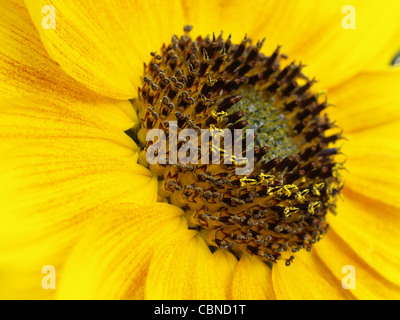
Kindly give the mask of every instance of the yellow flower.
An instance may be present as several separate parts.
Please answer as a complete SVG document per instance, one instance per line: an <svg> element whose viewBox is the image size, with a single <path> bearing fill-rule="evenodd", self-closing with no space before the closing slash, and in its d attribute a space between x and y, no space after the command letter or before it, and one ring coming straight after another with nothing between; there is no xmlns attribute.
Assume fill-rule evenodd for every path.
<svg viewBox="0 0 400 320"><path fill-rule="evenodd" d="M400 172L399 157L400 69L389 66L399 48L400 25L395 0L380 6L378 2L352 1L356 12L356 29L344 29L342 25L344 1L191 1L133 1L5 0L0 2L0 114L1 159L0 208L0 296L4 298L207 299L361 299L400 298L400 228L398 196ZM139 118L128 99L136 98L143 74L143 62L148 63L152 51L158 50L187 24L194 25L193 33L204 36L222 31L238 44L246 33L253 39L267 38L261 51L268 55L280 44L290 59L307 63L306 74L318 78L317 89L327 89L329 102L337 106L326 111L343 128L348 139L342 150L347 156L343 202L338 203L337 216L327 215L331 228L327 235L311 252L298 252L291 267L279 262L270 268L255 256L243 254L239 260L227 250L211 251L197 231L189 229L182 210L170 204L158 202L157 177L138 163L139 148L124 132L130 128L139 129ZM42 28L42 8L48 4L55 8L56 29ZM56 289L43 289L43 266L53 266L56 271ZM356 271L356 289L342 288L343 269L351 265Z"/></svg>

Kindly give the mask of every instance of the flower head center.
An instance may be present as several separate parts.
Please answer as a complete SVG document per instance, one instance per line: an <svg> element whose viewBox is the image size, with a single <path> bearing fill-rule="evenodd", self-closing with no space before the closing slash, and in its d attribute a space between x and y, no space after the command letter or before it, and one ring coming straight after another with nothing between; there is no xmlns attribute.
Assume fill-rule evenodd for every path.
<svg viewBox="0 0 400 320"><path fill-rule="evenodd" d="M296 133L291 129L289 121L285 116L282 110L279 110L272 100L269 100L267 96L261 91L256 89L252 86L245 86L236 92L243 98L231 107L231 112L244 112L244 117L248 122L247 128L254 129L256 135L255 142L255 146L261 148L268 145L269 150L262 159L269 160L278 157L284 157L289 154L296 154L300 151L294 139Z"/></svg>
<svg viewBox="0 0 400 320"><path fill-rule="evenodd" d="M239 256L245 252L259 257L267 262L275 262L282 258L289 266L294 258L292 254L303 248L310 250L313 244L321 239L328 227L325 217L328 211L335 211L335 200L342 187L340 176L341 165L333 160L339 149L329 146L341 138L340 132L327 136L326 132L334 127L326 115L320 114L327 106L327 101L311 91L313 81L302 74L302 64L287 63L287 57L281 54L279 46L269 57L259 53L264 41L260 41L255 45L246 37L237 45L231 43L230 37L225 41L221 35L192 40L189 34L191 27L185 27L185 35L179 37L173 35L171 44L163 46L160 53L153 52L150 64L145 65L143 85L139 90L139 97L134 102L141 120L141 127L136 136L143 150L143 162L159 179L159 195L172 204L184 209L190 227L199 230L211 248L227 249ZM210 131L211 139L206 140L204 149L202 134L206 130ZM240 173L235 169L247 167L251 159L253 163L251 170ZM149 151L155 156L164 161L149 161ZM214 136L217 132L221 143L215 144ZM148 137L153 130L158 130L156 136ZM239 153L233 152L239 144Z"/></svg>

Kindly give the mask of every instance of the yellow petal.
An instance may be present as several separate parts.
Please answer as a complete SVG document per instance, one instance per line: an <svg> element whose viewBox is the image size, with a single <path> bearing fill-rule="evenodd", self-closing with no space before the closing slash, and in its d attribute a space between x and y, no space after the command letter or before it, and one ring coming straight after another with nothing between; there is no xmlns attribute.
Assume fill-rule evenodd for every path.
<svg viewBox="0 0 400 320"><path fill-rule="evenodd" d="M317 254L335 277L337 278L337 285L342 286L343 290L349 290L357 299L399 299L400 295L400 287L396 286L389 282L371 267L361 260L358 256L335 232L334 227L329 230L328 234L315 248ZM354 269L355 277L351 279L352 273ZM354 283L354 287L347 288Z"/></svg>
<svg viewBox="0 0 400 320"><path fill-rule="evenodd" d="M398 142L400 138L399 126L400 121L387 124L376 128L347 135L348 140L344 145L342 150L348 158L345 165L348 172L345 172L345 178L346 188L361 195L399 208L399 202L398 204L400 185L400 146Z"/></svg>
<svg viewBox="0 0 400 320"><path fill-rule="evenodd" d="M0 58L0 80L2 84L0 88L0 98L12 98L29 97L42 98L62 102L66 100L70 102L75 101L82 101L87 102L95 100L97 104L102 104L95 109L89 108L108 122L119 128L126 130L132 127L138 121L135 112L129 102L114 102L109 99L100 99L97 95L63 72L59 65L51 59L40 40L39 35L32 23L26 8L21 0L8 0L0 2L0 18L3 22L0 26L0 44L2 51Z"/></svg>
<svg viewBox="0 0 400 320"><path fill-rule="evenodd" d="M240 259L236 266L233 277L231 292L229 296L230 299L241 300L271 300L275 298L272 281L271 269L259 259L253 256L246 254L244 254Z"/></svg>
<svg viewBox="0 0 400 320"><path fill-rule="evenodd" d="M363 73L358 75L337 87L328 91L328 101L336 106L334 109L330 109L330 116L333 120L337 120L337 124L344 129L345 133L352 133L376 127L400 120L400 92L398 89L398 83L400 83L400 68L392 69L387 68L385 71L377 72Z"/></svg>
<svg viewBox="0 0 400 320"><path fill-rule="evenodd" d="M9 289L2 285L2 294L13 295L13 290L25 288L22 292L26 293L39 291L38 296L44 292L41 286L42 266L53 265L58 268L62 263L70 247L81 233L83 228L94 217L102 212L102 207L125 201L134 201L155 202L157 195L157 183L148 170L137 164L137 145L119 129L111 125L96 115L93 110L107 104L105 100L95 101L75 101L31 98L9 101L2 101L0 111L0 152L2 156L0 160L1 173L0 192L1 196L0 207L1 222L0 229L0 278L21 279L32 278L32 282L19 283L16 279ZM18 297L21 292L14 292Z"/></svg>
<svg viewBox="0 0 400 320"><path fill-rule="evenodd" d="M236 266L238 261L234 255L226 250L218 250L214 253L215 263L215 268L218 278L221 283L222 287L226 289L226 294L229 298L232 284L232 281Z"/></svg>
<svg viewBox="0 0 400 320"><path fill-rule="evenodd" d="M388 280L400 286L400 254L398 249L400 245L400 217L398 208L389 206L365 197L349 189L344 188L344 201L338 204L338 215L330 218L330 224L333 226L334 230L353 251L372 269Z"/></svg>
<svg viewBox="0 0 400 320"><path fill-rule="evenodd" d="M351 5L355 8L356 29L343 29L342 21L349 12L342 14L342 8L350 3L345 0L318 2L319 11L314 13L322 15L325 21L322 25L314 25L314 30L305 35L306 39L302 38L297 44L296 53L308 66L305 71L307 75L316 76L322 87L329 88L341 83L369 67L371 61L383 59L379 56L384 48L388 49L388 44L393 43L393 39L400 30L400 21L396 17L396 9L398 4L396 0L385 1L385 6L380 6L378 14L376 2L369 1L352 1ZM395 54L400 48L400 44L395 48L391 47L392 52L387 52L385 56ZM312 24L316 16L311 16L310 20Z"/></svg>
<svg viewBox="0 0 400 320"><path fill-rule="evenodd" d="M342 8L350 3L344 0L336 1L301 0L295 1L243 1L238 0L214 2L183 1L186 22L194 25L193 33L205 35L214 32L218 35L220 31L224 31L225 36L232 34L233 41L240 42L243 38L245 33L255 41L267 37L262 51L269 55L278 45L282 45L282 52L288 54L290 60L301 61L308 66L303 71L311 78L316 76L320 86L325 88L334 86L353 76L369 66L371 60L376 60L383 48L390 49L394 52L386 52L385 56L395 54L400 45L395 50L393 40L400 28L400 23L397 17L397 1L387 1L377 14L376 3L363 1L351 1L356 11L356 29L342 29L342 21L346 15L342 13Z"/></svg>
<svg viewBox="0 0 400 320"><path fill-rule="evenodd" d="M223 288L224 281L221 281L218 277L215 268L215 259L205 242L194 230L182 230L171 235L160 242L155 252L151 262L146 281L145 294L146 299L164 300L165 299L176 300L197 299L201 300L218 299L226 299L226 288Z"/></svg>
<svg viewBox="0 0 400 320"><path fill-rule="evenodd" d="M169 41L173 34L182 30L183 22L180 3L176 2L155 1L92 1L80 0L71 2L67 0L28 0L26 4L34 22L49 53L62 67L66 72L89 88L104 95L115 98L130 98L136 95L141 75L143 71L143 62L148 62L150 58L150 52L159 50L164 42ZM48 4L55 8L56 16L56 29L42 29L42 20L46 18L41 9Z"/></svg>
<svg viewBox="0 0 400 320"><path fill-rule="evenodd" d="M61 299L144 299L144 285L150 261L155 249L171 234L188 227L183 222L182 212L179 208L166 204L159 203L151 205L122 204L111 208L86 230L83 237L72 251L61 273L61 280L56 296Z"/></svg>
<svg viewBox="0 0 400 320"><path fill-rule="evenodd" d="M158 1L124 2L116 0L99 2L56 0L33 0L25 2L50 54L69 74L95 91L112 97L125 98L136 94L143 63L149 61L149 52L159 50L164 42L169 42L172 34L181 34L183 24L194 24L193 36L217 33L224 29L226 36L231 33L235 42L240 42L246 32L255 41L267 37L264 52L269 53L278 45L283 45L283 50L292 58L310 65L306 72L310 77L316 76L324 87L331 87L356 74L368 65L394 37L400 26L394 8L397 2L391 1L381 8L377 15L375 3L360 1L353 1L353 5L356 9L356 30L346 30L342 28L342 21L345 16L342 12L343 6L348 5L347 1L323 2L306 0L289 2L271 1L244 2L239 0L226 2L172 1ZM52 5L56 10L57 23L55 30L46 30L41 26L44 15L40 11L44 5Z"/></svg>
<svg viewBox="0 0 400 320"><path fill-rule="evenodd" d="M303 250L297 253L291 266L287 267L283 262L273 266L272 273L272 277L275 294L278 299L292 300L327 300L350 299L352 298L351 294L344 291L338 282L333 277L320 259L313 252L309 253Z"/></svg>

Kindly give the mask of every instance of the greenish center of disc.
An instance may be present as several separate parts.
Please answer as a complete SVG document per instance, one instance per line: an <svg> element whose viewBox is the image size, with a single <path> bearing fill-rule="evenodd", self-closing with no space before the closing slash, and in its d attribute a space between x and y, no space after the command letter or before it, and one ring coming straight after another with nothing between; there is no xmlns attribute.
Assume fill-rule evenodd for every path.
<svg viewBox="0 0 400 320"><path fill-rule="evenodd" d="M298 154L299 150L292 137L288 122L283 113L274 105L273 101L268 101L263 95L263 93L258 91L251 87L249 87L238 90L237 94L241 95L242 99L232 107L232 112L243 111L245 115L244 119L248 120L247 129L253 129L257 135L257 137L254 144L258 147L269 146L269 151L263 158L266 160L270 160L277 157L283 158L289 155L293 155Z"/></svg>

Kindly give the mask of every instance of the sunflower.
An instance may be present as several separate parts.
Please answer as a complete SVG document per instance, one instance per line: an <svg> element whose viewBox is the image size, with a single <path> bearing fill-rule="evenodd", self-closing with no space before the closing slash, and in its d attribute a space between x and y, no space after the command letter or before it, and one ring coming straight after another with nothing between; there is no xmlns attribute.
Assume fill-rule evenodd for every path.
<svg viewBox="0 0 400 320"><path fill-rule="evenodd" d="M129 1L5 0L0 3L0 75L1 197L0 252L0 297L11 299L309 299L400 299L400 227L398 197L400 95L398 89L400 70L392 65L399 48L400 25L394 0L379 6L376 2L354 1L356 29L343 27L345 1L220 1L216 2L184 1ZM304 173L312 169L310 176L325 177L323 184L314 181L307 190L294 183L298 178L287 168L297 165L295 157L282 158L272 171L286 170L285 180L293 183L270 189L266 194L279 194L275 211L277 221L300 217L294 222L303 223L298 211L308 212L307 219L317 220L313 228L293 233L306 247L323 237L309 252L283 240L294 229L276 231L275 246L256 246L257 250L233 249L229 241L204 227L204 221L212 221L212 215L194 214L187 197L173 200L182 180L173 181L170 190L165 167L159 172L144 160L143 153L147 147L140 133L155 117L155 109L148 109L149 98L174 110L177 120L187 120L185 112L177 114L171 95L167 100L156 95L171 77L160 72L175 62L187 59L186 71L175 78L174 85L193 86L190 76L203 71L202 94L195 97L188 89L182 107L196 103L201 112L219 81L206 74L213 68L219 72L218 58L210 48L211 43L219 43L218 52L227 59L239 59L220 61L239 79L258 64L252 60L275 63L279 57L288 68L273 69L272 79L298 79L301 87L288 80L278 92L291 96L295 90L304 103L319 102L308 112L325 111L329 117L318 116L313 123L319 131L314 133L326 144L343 137L340 133L322 135L322 131L343 127L347 141L341 146L323 146L321 170L303 166ZM245 100L234 116L225 113L226 99L219 102L222 106L207 115L207 125L229 122L247 108ZM52 266L56 272L56 289L45 289L42 285L44 266ZM270 176L239 178L238 188L250 188ZM48 4L55 9L55 29L42 27ZM355 270L355 288L342 286L348 265ZM247 198L237 199L232 196L224 205L228 208L252 202ZM196 51L192 63L189 45L196 42L207 50ZM220 85L234 94L239 82ZM321 199L302 207L302 196ZM253 81L266 80L259 75L269 70L263 69L253 73ZM235 234L229 240L245 241L246 234ZM241 217L231 214L225 221L243 222ZM258 241L265 242L261 231L250 236ZM204 186L215 178L204 171ZM278 207L283 203L296 203L297 207ZM332 171L341 162L347 170ZM219 194L211 192L203 198L218 198ZM174 48L188 56L170 54ZM329 102L321 101L325 91ZM275 98L276 86L269 90ZM344 154L347 160L335 160ZM265 159L264 169L271 166ZM225 45L229 40L234 50Z"/></svg>

